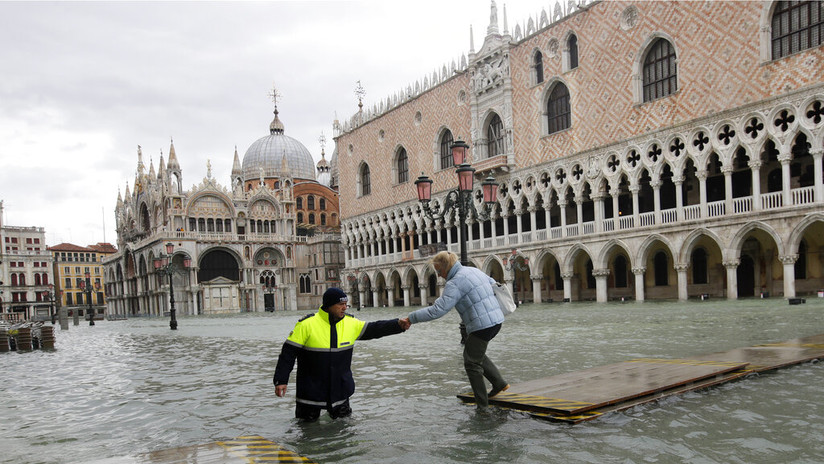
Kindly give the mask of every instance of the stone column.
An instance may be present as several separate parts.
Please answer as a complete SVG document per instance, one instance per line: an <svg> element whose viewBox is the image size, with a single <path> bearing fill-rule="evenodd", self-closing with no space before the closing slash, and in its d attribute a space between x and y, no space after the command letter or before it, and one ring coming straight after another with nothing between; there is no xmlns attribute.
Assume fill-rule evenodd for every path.
<svg viewBox="0 0 824 464"><path fill-rule="evenodd" d="M538 237L535 237L535 233L537 232L536 217L536 207L532 205L531 205L526 209L529 213L530 217L530 229L533 233L533 240L534 240Z"/></svg>
<svg viewBox="0 0 824 464"><path fill-rule="evenodd" d="M783 265L784 275L783 283L784 289L784 298L793 298L796 296L795 283L795 264L799 257L797 253L788 255L780 256L779 258Z"/></svg>
<svg viewBox="0 0 824 464"><path fill-rule="evenodd" d="M604 219L604 206L603 201L605 197L599 194L594 195L596 196L591 197L593 201L594 205L594 218L595 232L602 232L604 229L603 225Z"/></svg>
<svg viewBox="0 0 824 464"><path fill-rule="evenodd" d="M561 276L564 282L564 301L567 302L573 301L571 299L572 286L571 284L574 273L567 273L562 271Z"/></svg>
<svg viewBox="0 0 824 464"><path fill-rule="evenodd" d="M737 299L738 295L737 288L737 267L740 262L738 259L727 261L722 262L726 269L727 273L727 300L733 300Z"/></svg>
<svg viewBox="0 0 824 464"><path fill-rule="evenodd" d="M661 180L651 181L650 185L653 189L654 207L654 212L655 224L661 224L661 217L660 210L661 212L660 201L660 192Z"/></svg>
<svg viewBox="0 0 824 464"><path fill-rule="evenodd" d="M700 208L700 218L707 218L707 196L706 185L707 173L706 169L701 169L696 171L696 177L698 178L699 182Z"/></svg>
<svg viewBox="0 0 824 464"><path fill-rule="evenodd" d="M676 264L674 267L677 273L678 289L678 297L680 301L688 301L688 274L689 264L687 263L685 264Z"/></svg>
<svg viewBox="0 0 824 464"><path fill-rule="evenodd" d="M404 307L408 307L411 305L410 300L410 286L408 285L403 285L402 287L404 303Z"/></svg>
<svg viewBox="0 0 824 464"><path fill-rule="evenodd" d="M640 267L638 268L633 268L632 271L635 277L635 287L636 301L644 301L645 295L644 289L645 281L644 282L646 267Z"/></svg>
<svg viewBox="0 0 824 464"><path fill-rule="evenodd" d="M814 161L815 197L815 203L821 203L824 199L824 187L822 184L822 177L824 173L822 173L822 157L824 157L824 149L819 148L817 149L814 148L810 151Z"/></svg>
<svg viewBox="0 0 824 464"><path fill-rule="evenodd" d="M602 269L593 269L592 273L595 278L596 282L596 299L598 303L603 303L608 301L608 283L607 279L611 271L607 268Z"/></svg>
<svg viewBox="0 0 824 464"><path fill-rule="evenodd" d="M372 302L373 307L379 307L379 293L377 288L372 286L371 291L372 291L372 295L373 303Z"/></svg>
<svg viewBox="0 0 824 464"><path fill-rule="evenodd" d="M506 214L502 214L504 231L504 236L508 244L508 238L510 231L509 232L508 215Z"/></svg>
<svg viewBox="0 0 824 464"><path fill-rule="evenodd" d="M428 287L425 285L419 285L419 290L421 297L421 306L428 306L427 293Z"/></svg>
<svg viewBox="0 0 824 464"><path fill-rule="evenodd" d="M791 184L790 166L791 160L788 156L779 156L779 160L782 168L782 195L783 207L788 207L792 205Z"/></svg>
<svg viewBox="0 0 824 464"><path fill-rule="evenodd" d="M640 227L639 206L639 196L638 196L640 188L637 185L629 187L632 194L633 212L633 227Z"/></svg>
<svg viewBox="0 0 824 464"><path fill-rule="evenodd" d="M523 231L522 216L523 210L519 208L515 209L513 213L516 219L518 242L516 243L520 243L521 238Z"/></svg>
<svg viewBox="0 0 824 464"><path fill-rule="evenodd" d="M683 202L683 186L684 178L680 176L676 177L674 176L672 180L675 185L676 201L676 219L679 223L684 220Z"/></svg>
<svg viewBox="0 0 824 464"><path fill-rule="evenodd" d="M761 201L760 174L761 160L755 160L749 163L749 167L751 168L752 182L752 191L753 211L760 211L762 208Z"/></svg>
<svg viewBox="0 0 824 464"><path fill-rule="evenodd" d="M540 275L532 275L531 277L533 293L533 302L537 304L542 302L541 288L542 276Z"/></svg>
<svg viewBox="0 0 824 464"><path fill-rule="evenodd" d="M567 226L566 219L566 208L567 204L564 198L564 200L557 202L560 210L561 228L561 237L567 237L566 224Z"/></svg>
<svg viewBox="0 0 824 464"><path fill-rule="evenodd" d="M366 291L364 290L359 290L359 306L365 306Z"/></svg>
<svg viewBox="0 0 824 464"><path fill-rule="evenodd" d="M578 230L578 234L580 235L583 233L583 229L582 225L583 221L582 214L582 210L583 196L576 196L575 199Z"/></svg>
<svg viewBox="0 0 824 464"><path fill-rule="evenodd" d="M392 307L394 307L394 287L388 287L387 290L387 296L388 300L387 302L387 306Z"/></svg>
<svg viewBox="0 0 824 464"><path fill-rule="evenodd" d="M722 169L722 173L724 174L725 182L725 215L730 215L734 214L733 196L732 187L732 172L733 170L731 166L724 166Z"/></svg>

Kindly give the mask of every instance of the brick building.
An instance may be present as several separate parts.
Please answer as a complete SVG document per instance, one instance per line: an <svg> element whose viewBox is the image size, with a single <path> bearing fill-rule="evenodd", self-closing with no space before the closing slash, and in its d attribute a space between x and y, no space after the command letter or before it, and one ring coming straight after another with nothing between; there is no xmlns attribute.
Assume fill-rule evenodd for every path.
<svg viewBox="0 0 824 464"><path fill-rule="evenodd" d="M475 170L474 208L481 212L480 181L491 174L501 186L490 216L470 215L466 236L471 264L512 286L519 300L530 301L637 299L685 299L705 295L729 298L764 295L791 297L824 288L824 194L822 166L824 147L824 3L769 1L681 2L608 1L568 2L510 29L505 12L502 27L494 0L483 43L476 51L473 38L467 57L336 124L333 178L355 179L340 186L346 290L366 305L425 305L438 295L438 280L420 246L439 244L457 252L460 224L454 211L442 218L430 218L417 200L413 175L423 172L434 181L432 206L437 210L457 183L449 152L451 142L460 138L471 146L468 161Z"/></svg>

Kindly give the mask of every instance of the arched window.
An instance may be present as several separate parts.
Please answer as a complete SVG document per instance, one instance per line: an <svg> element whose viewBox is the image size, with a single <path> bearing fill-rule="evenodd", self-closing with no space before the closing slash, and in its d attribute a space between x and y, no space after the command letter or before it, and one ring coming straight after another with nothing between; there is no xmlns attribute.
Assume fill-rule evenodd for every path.
<svg viewBox="0 0 824 464"><path fill-rule="evenodd" d="M369 166L365 163L361 168L359 176L360 188L360 195L363 196L371 194L371 179Z"/></svg>
<svg viewBox="0 0 824 464"><path fill-rule="evenodd" d="M578 43L576 35L572 34L568 39L567 44L569 59L569 70L574 69L578 67Z"/></svg>
<svg viewBox="0 0 824 464"><path fill-rule="evenodd" d="M298 224L302 224L303 223L303 219L304 217L302 212L298 212L297 215L297 220Z"/></svg>
<svg viewBox="0 0 824 464"><path fill-rule="evenodd" d="M314 210L315 208L315 198L313 195L309 195L307 198L307 209L310 210Z"/></svg>
<svg viewBox="0 0 824 464"><path fill-rule="evenodd" d="M643 68L643 101L645 102L654 100L671 94L677 91L677 68L675 51L671 43L667 39L659 38L653 43L648 52L644 61Z"/></svg>
<svg viewBox="0 0 824 464"><path fill-rule="evenodd" d="M540 50L536 50L533 57L532 72L534 80L534 84L539 84L544 81L543 70L543 59L542 54Z"/></svg>
<svg viewBox="0 0 824 464"><path fill-rule="evenodd" d="M303 198L301 197L297 197L296 200L296 209L303 209Z"/></svg>
<svg viewBox="0 0 824 464"><path fill-rule="evenodd" d="M309 224L315 224L315 215L312 213L310 213L308 217L308 220Z"/></svg>
<svg viewBox="0 0 824 464"><path fill-rule="evenodd" d="M325 211L326 209L326 202L325 198L321 197L319 200L319 208L321 211Z"/></svg>
<svg viewBox="0 0 824 464"><path fill-rule="evenodd" d="M404 183L408 182L409 177L408 168L408 158L406 149L402 147L397 151L396 162L396 179L397 183Z"/></svg>
<svg viewBox="0 0 824 464"><path fill-rule="evenodd" d="M586 276L587 288L590 289L596 288L596 280L593 274L593 264L591 260L587 260L586 265Z"/></svg>
<svg viewBox="0 0 824 464"><path fill-rule="evenodd" d="M708 283L707 253L703 248L699 248L694 250L691 257L692 277L692 284L704 284Z"/></svg>
<svg viewBox="0 0 824 464"><path fill-rule="evenodd" d="M39 273L35 273L37 274L34 274L34 285L38 286L42 285L41 282L41 277Z"/></svg>
<svg viewBox="0 0 824 464"><path fill-rule="evenodd" d="M324 226L327 224L326 216L325 214L321 214L320 217L320 223L323 227Z"/></svg>
<svg viewBox="0 0 824 464"><path fill-rule="evenodd" d="M654 255L654 263L655 271L654 269L655 286L668 286L668 259L667 255L662 251L660 251Z"/></svg>
<svg viewBox="0 0 824 464"><path fill-rule="evenodd" d="M795 279L800 280L807 279L807 245L805 241L803 241L799 244L798 253L798 258L794 264L795 270Z"/></svg>
<svg viewBox="0 0 824 464"><path fill-rule="evenodd" d="M17 286L18 284L18 279L17 274L13 273L11 275L11 286Z"/></svg>
<svg viewBox="0 0 824 464"><path fill-rule="evenodd" d="M824 43L824 2L818 1L779 1L774 10L772 20L772 59L778 59L808 49L816 47Z"/></svg>
<svg viewBox="0 0 824 464"><path fill-rule="evenodd" d="M547 133L550 134L569 128L571 124L570 96L567 87L562 83L558 83L553 89L547 101Z"/></svg>
<svg viewBox="0 0 824 464"><path fill-rule="evenodd" d="M505 153L504 136L503 124L501 119L496 113L491 120L487 128L487 153L489 158L494 157Z"/></svg>
<svg viewBox="0 0 824 464"><path fill-rule="evenodd" d="M445 169L454 166L451 150L451 146L454 140L451 131L446 130L441 137L440 142L440 165L441 169Z"/></svg>
<svg viewBox="0 0 824 464"><path fill-rule="evenodd" d="M627 260L623 255L619 255L614 262L614 270L615 288L625 288L628 286L627 277Z"/></svg>

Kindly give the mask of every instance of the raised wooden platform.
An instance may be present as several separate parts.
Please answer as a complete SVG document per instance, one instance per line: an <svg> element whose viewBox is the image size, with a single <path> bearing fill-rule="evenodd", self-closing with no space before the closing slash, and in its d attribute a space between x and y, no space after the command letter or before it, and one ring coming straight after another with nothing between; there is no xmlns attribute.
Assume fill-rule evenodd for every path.
<svg viewBox="0 0 824 464"><path fill-rule="evenodd" d="M642 358L549 377L512 385L509 390L490 399L490 405L525 411L538 418L573 423L594 419L608 412L618 411L673 395L709 387L737 379L752 373L776 369L809 361L824 358L824 334L778 343L760 345L683 359ZM472 392L457 395L464 402L474 402Z"/></svg>
<svg viewBox="0 0 824 464"><path fill-rule="evenodd" d="M90 464L179 464L183 463L198 464L229 464L282 463L312 463L316 462L299 455L259 436L244 436L229 440L200 445L189 446L158 451L135 456L112 458L96 461Z"/></svg>

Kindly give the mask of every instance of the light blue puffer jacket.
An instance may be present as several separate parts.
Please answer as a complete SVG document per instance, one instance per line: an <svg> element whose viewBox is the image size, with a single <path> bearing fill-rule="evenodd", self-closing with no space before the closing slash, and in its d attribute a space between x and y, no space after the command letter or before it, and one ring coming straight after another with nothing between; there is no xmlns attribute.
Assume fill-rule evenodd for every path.
<svg viewBox="0 0 824 464"><path fill-rule="evenodd" d="M447 275L447 281L442 294L433 305L413 312L409 314L409 319L413 324L432 320L442 317L455 306L468 333L494 326L504 321L504 317L492 289L495 280L476 268L463 266L457 261Z"/></svg>

